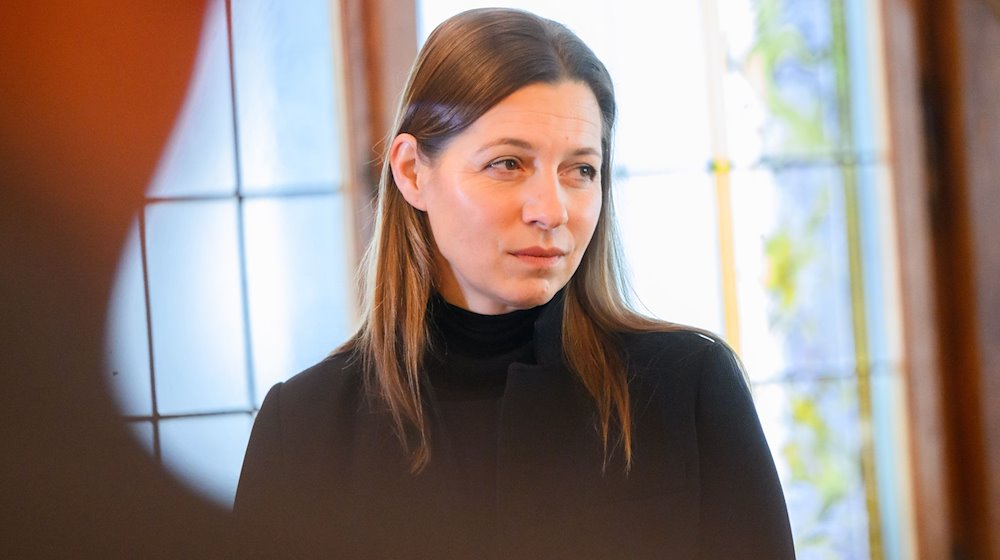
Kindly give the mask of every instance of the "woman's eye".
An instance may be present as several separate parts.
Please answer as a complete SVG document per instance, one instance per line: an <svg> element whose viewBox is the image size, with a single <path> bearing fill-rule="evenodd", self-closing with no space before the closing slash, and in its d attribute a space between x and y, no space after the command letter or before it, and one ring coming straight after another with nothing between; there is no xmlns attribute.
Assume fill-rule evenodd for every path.
<svg viewBox="0 0 1000 560"><path fill-rule="evenodd" d="M494 161L489 164L489 168L496 169L503 171L516 171L519 167L518 162L513 159L507 158Z"/></svg>
<svg viewBox="0 0 1000 560"><path fill-rule="evenodd" d="M592 180L596 178L597 174L597 169L591 165L585 164L578 167L579 172L582 176Z"/></svg>

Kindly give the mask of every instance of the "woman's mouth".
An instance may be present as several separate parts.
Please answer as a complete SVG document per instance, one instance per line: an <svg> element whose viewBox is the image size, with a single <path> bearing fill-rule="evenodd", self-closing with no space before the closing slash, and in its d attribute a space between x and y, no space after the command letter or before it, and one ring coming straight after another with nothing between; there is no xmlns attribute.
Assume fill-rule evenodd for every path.
<svg viewBox="0 0 1000 560"><path fill-rule="evenodd" d="M527 247L529 248L519 249L509 253L520 261L531 266L548 267L557 264L562 258L566 256L566 251L556 248L534 247Z"/></svg>

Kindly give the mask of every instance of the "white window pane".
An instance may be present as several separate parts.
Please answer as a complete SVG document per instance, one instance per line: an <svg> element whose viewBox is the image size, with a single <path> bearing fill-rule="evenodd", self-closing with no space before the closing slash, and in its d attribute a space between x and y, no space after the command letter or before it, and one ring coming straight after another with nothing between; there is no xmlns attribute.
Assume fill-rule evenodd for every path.
<svg viewBox="0 0 1000 560"><path fill-rule="evenodd" d="M616 187L616 211L635 290L641 303L654 315L665 320L697 326L719 333L723 328L717 224L715 217L714 189L709 174L695 174L658 175L617 181Z"/></svg>
<svg viewBox="0 0 1000 560"><path fill-rule="evenodd" d="M248 414L227 415L173 419L161 421L159 426L161 455L164 465L199 493L226 508L232 508L240 472L252 425L252 417Z"/></svg>
<svg viewBox="0 0 1000 560"><path fill-rule="evenodd" d="M148 191L148 195L158 197L229 194L236 191L232 97L230 82L228 40L225 4L224 0L211 0L208 4L198 55L185 101Z"/></svg>
<svg viewBox="0 0 1000 560"><path fill-rule="evenodd" d="M144 279L138 223L134 221L127 235L109 302L106 333L105 377L118 403L122 414L134 416L152 416L152 393L149 363L149 349Z"/></svg>
<svg viewBox="0 0 1000 560"><path fill-rule="evenodd" d="M350 335L350 313L354 274L348 254L350 239L340 194L279 199L258 199L245 201L244 219L247 259L247 282L256 397L258 406L271 385L320 361Z"/></svg>
<svg viewBox="0 0 1000 560"><path fill-rule="evenodd" d="M710 127L701 8L698 2L648 2L630 1L617 4L610 22L612 37L612 56L605 60L616 86L616 94L620 112L616 137L615 162L635 174L683 169L702 170L710 158Z"/></svg>
<svg viewBox="0 0 1000 560"><path fill-rule="evenodd" d="M234 61L240 157L243 188L245 192L273 192L285 190L330 190L340 179L340 145L336 130L336 112L338 89L334 87L334 63L329 0L305 0L296 2L235 0L232 4Z"/></svg>
<svg viewBox="0 0 1000 560"><path fill-rule="evenodd" d="M158 410L163 415L249 407L247 385L237 226L236 200L160 203L147 207L147 246L154 360Z"/></svg>

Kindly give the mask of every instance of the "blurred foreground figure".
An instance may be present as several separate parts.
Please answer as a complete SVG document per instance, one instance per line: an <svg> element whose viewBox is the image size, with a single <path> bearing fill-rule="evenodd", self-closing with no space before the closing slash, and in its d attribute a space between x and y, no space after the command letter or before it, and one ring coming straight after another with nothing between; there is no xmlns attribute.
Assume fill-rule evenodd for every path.
<svg viewBox="0 0 1000 560"><path fill-rule="evenodd" d="M7 558L60 557L85 558L216 557L234 543L225 516L172 481L128 435L102 380L104 319L111 283L129 222L137 210L187 88L205 7L202 2L186 1L146 3L98 0L83 2L7 2L0 9L0 180L2 199L0 206L0 331L3 387L0 423L4 447L0 464L3 511L0 556Z"/></svg>

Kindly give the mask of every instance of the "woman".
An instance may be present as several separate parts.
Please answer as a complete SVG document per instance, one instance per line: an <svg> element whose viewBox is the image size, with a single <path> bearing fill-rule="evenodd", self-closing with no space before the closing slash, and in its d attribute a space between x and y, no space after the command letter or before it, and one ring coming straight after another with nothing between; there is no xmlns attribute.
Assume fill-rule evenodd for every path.
<svg viewBox="0 0 1000 560"><path fill-rule="evenodd" d="M343 558L786 558L794 556L782 492L739 363L726 345L713 337L637 315L624 304L611 202L611 139L616 110L610 76L591 51L565 27L524 12L492 9L467 11L439 25L421 50L405 90L383 168L362 325L355 336L328 359L270 390L256 419L234 507L256 545L281 554L327 552Z"/></svg>

